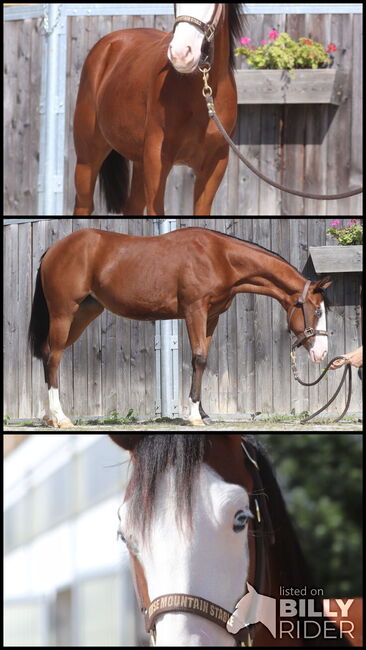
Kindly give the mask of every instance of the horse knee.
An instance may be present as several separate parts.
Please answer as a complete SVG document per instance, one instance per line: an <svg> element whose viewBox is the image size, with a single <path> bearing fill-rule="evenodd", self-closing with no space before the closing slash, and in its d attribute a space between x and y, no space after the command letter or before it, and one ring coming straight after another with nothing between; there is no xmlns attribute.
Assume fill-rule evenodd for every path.
<svg viewBox="0 0 366 650"><path fill-rule="evenodd" d="M192 363L193 369L199 369L203 372L205 369L207 365L207 356L206 356L199 354L194 354L192 359Z"/></svg>

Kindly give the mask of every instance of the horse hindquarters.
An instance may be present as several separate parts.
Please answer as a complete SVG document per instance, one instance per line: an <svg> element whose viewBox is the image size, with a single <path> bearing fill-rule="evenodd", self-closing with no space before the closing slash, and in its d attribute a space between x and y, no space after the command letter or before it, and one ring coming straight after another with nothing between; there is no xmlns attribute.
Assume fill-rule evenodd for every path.
<svg viewBox="0 0 366 650"><path fill-rule="evenodd" d="M59 283L61 275L60 271L57 267L57 258L50 248L51 257L42 258L41 265L38 271L37 276L28 336L32 354L43 361L45 381L48 386L48 393L49 403L46 407L46 413L43 419L49 425L60 428L73 426L72 422L64 413L60 403L58 381L58 369L64 349L74 343L85 329L104 309L102 305L90 295L85 296L84 300L79 301L64 291L66 280L64 276L61 286ZM75 272L73 278L73 287L76 280Z"/></svg>

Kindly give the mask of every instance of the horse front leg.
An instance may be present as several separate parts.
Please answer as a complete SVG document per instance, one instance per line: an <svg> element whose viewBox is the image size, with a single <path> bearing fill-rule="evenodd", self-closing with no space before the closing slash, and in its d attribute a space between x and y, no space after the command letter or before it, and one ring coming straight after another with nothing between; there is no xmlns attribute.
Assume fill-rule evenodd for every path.
<svg viewBox="0 0 366 650"><path fill-rule="evenodd" d="M76 193L74 210L73 215L80 216L85 216L92 215L94 211L94 204L93 199L94 191L98 170L93 168L92 165L77 162L75 169L75 183Z"/></svg>
<svg viewBox="0 0 366 650"><path fill-rule="evenodd" d="M207 302L200 301L200 303L191 305L185 310L185 316L192 352L192 368L193 368L191 389L189 397L190 409L190 413L188 420L193 426L202 426L211 424L210 418L205 412L201 403L201 390L203 374L207 364L208 354L212 339L213 334L218 321L218 316L212 319L207 319Z"/></svg>
<svg viewBox="0 0 366 650"><path fill-rule="evenodd" d="M93 214L94 210L94 193L96 181L102 165L111 151L111 148L104 138L98 126L93 106L89 102L89 94L86 92L82 93L79 91L75 112L74 121L74 136L75 148L77 159L74 176L76 195L73 216L88 216Z"/></svg>
<svg viewBox="0 0 366 650"><path fill-rule="evenodd" d="M207 216L211 215L212 203L225 173L228 161L228 146L225 151L213 154L204 161L201 168L196 173L196 179L194 189L194 216Z"/></svg>

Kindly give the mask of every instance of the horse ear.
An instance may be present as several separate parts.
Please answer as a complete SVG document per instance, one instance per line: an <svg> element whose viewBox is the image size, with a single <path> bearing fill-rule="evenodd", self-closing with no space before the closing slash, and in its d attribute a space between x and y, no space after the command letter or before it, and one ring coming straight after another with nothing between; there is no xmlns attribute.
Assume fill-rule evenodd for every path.
<svg viewBox="0 0 366 650"><path fill-rule="evenodd" d="M139 441L144 437L144 434L134 434L126 435L116 434L114 435L108 434L111 439L118 445L124 449L130 451L134 449Z"/></svg>
<svg viewBox="0 0 366 650"><path fill-rule="evenodd" d="M331 285L333 281L331 280L330 276L328 276L316 282L316 286L315 289L320 289L323 291L324 291Z"/></svg>

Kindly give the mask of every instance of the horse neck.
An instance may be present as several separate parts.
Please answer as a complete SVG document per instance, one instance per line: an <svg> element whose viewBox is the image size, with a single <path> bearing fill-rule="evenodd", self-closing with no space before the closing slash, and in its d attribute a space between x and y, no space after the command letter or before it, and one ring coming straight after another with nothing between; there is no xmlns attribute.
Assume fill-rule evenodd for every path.
<svg viewBox="0 0 366 650"><path fill-rule="evenodd" d="M255 247L244 243L244 246L249 246L251 250L243 250L243 245L241 242L240 247L240 255L236 254L230 256L230 260L237 276L235 293L253 293L267 295L278 300L282 306L286 309L292 304L292 299L294 294L303 290L306 279L293 267L285 260L268 251ZM248 257L251 263L248 266Z"/></svg>
<svg viewBox="0 0 366 650"><path fill-rule="evenodd" d="M216 85L219 80L222 76L226 76L229 72L230 41L229 18L229 8L225 7L225 14L223 20L223 24L219 25L214 41L214 49L212 67L210 75L213 85Z"/></svg>

